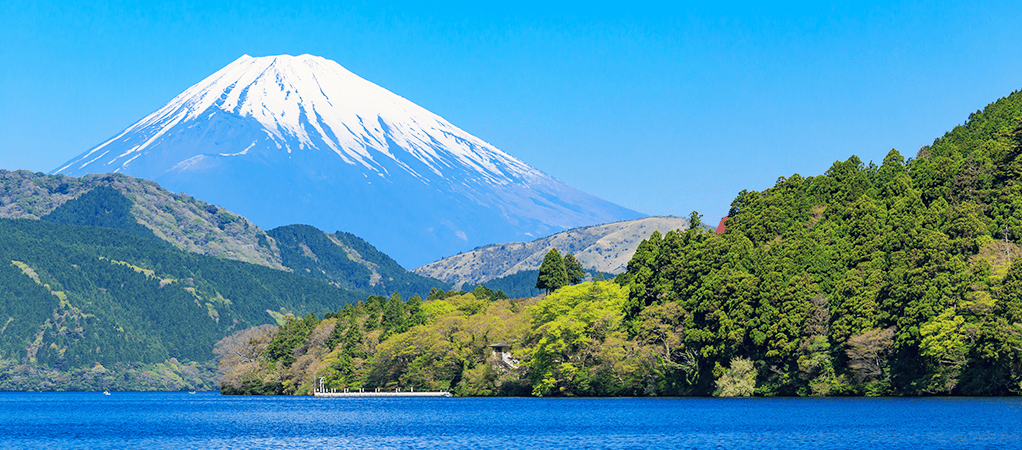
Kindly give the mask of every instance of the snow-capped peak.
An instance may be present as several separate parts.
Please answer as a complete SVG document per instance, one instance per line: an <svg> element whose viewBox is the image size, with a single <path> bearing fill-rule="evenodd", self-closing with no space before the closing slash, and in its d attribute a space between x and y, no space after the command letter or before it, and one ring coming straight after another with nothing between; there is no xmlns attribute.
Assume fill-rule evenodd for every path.
<svg viewBox="0 0 1022 450"><path fill-rule="evenodd" d="M215 114L217 110L258 121L275 145L288 153L308 149L331 150L346 163L360 165L369 170L385 175L387 171L378 159L381 154L422 181L432 177L411 167L409 156L420 162L434 174L443 177L445 169L455 167L477 173L490 182L501 184L542 175L529 166L423 108L354 74L335 62L321 57L305 54L297 56L283 55L260 57L245 55L186 90L163 107L113 138L57 171L61 173L96 172L88 165L101 164L109 171L123 171L171 129ZM132 133L147 136L118 155L104 153L107 146ZM223 156L243 155L245 151L219 154Z"/></svg>
<svg viewBox="0 0 1022 450"><path fill-rule="evenodd" d="M533 168L415 104L353 74L334 62L312 55L255 57L245 55L188 89L117 136L77 156L54 172L69 175L115 172L155 181L174 192L183 192L238 212L264 228L295 223L311 224L325 230L345 230L366 239L410 268L480 245L531 238L570 228L639 217L638 213L585 194Z"/></svg>

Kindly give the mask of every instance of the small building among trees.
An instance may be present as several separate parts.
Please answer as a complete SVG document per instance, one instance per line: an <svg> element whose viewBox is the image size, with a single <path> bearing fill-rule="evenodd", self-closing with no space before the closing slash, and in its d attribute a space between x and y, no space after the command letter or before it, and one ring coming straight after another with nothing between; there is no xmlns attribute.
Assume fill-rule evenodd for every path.
<svg viewBox="0 0 1022 450"><path fill-rule="evenodd" d="M500 342L502 343L498 343L489 345L492 350L492 358L504 366L513 369L518 369L518 361L512 358L510 350L511 343Z"/></svg>

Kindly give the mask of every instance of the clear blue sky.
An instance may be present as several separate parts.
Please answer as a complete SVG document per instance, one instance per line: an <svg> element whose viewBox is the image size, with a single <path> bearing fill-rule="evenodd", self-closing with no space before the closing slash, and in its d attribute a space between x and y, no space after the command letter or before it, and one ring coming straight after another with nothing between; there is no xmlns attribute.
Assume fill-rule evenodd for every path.
<svg viewBox="0 0 1022 450"><path fill-rule="evenodd" d="M0 12L0 168L49 172L65 161L116 134L200 80L244 54L256 56L311 53L334 60L350 70L450 120L454 124L575 187L647 214L685 215L696 209L715 224L739 190L770 188L778 176L821 174L835 161L854 155L879 162L892 147L908 156L966 119L969 113L1022 87L1022 13L1019 3L947 2L844 3L772 6L757 4L646 6L628 1L613 5L479 2L441 3L226 1L194 2L46 2L5 0Z"/></svg>

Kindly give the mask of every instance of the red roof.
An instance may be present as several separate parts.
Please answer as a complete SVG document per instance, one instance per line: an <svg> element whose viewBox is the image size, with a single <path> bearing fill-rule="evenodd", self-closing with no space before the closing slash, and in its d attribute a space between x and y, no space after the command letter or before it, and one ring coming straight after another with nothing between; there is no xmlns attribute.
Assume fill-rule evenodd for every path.
<svg viewBox="0 0 1022 450"><path fill-rule="evenodd" d="M724 216L720 221L720 222L716 229L716 233L719 234L723 233L726 231L726 227L725 223L726 221L729 217L728 216Z"/></svg>

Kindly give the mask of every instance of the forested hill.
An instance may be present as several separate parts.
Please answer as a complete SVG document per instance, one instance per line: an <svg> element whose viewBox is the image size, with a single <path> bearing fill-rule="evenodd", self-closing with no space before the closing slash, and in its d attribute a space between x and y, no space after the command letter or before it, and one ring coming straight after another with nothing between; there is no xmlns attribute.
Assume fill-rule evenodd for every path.
<svg viewBox="0 0 1022 450"><path fill-rule="evenodd" d="M213 344L231 332L263 324L274 324L288 314L325 313L365 298L364 294L348 291L290 272L182 251L164 241L104 227L67 225L36 220L0 219L0 389L183 389L210 388L215 382L216 373L203 369L203 363L213 360Z"/></svg>
<svg viewBox="0 0 1022 450"><path fill-rule="evenodd" d="M441 281L416 274L406 270L391 258L364 240L350 233L343 232L327 233L309 225L290 225L270 229L267 233L275 242L275 247L279 250L282 264L297 273L326 282L341 288L388 296L396 292L406 298L416 294L427 295L432 288L448 289L449 285Z"/></svg>
<svg viewBox="0 0 1022 450"><path fill-rule="evenodd" d="M447 289L446 283L409 272L367 242L349 233L339 232L330 234L306 225L283 226L266 232L244 217L184 194L171 193L156 183L119 174L89 175L81 178L19 171L9 172L0 170L0 218L38 219L62 224L99 226L116 229L137 236L163 240L189 252L252 263L309 276L345 289L362 291L370 294L387 295L397 292L406 297L416 294L425 295L433 288Z"/></svg>
<svg viewBox="0 0 1022 450"><path fill-rule="evenodd" d="M654 236L640 247L621 281L630 287L628 319L640 330L644 311L670 304L678 306L680 322L675 331L683 336L684 347L674 356L698 355L698 370L691 389L695 392L711 392L715 375L722 375L738 357L753 361L760 392L772 394L833 393L994 395L1022 392L1022 253L1016 242L1022 235L1022 94L1016 92L969 116L969 120L908 159L892 149L881 164L865 164L855 157L836 163L822 176L779 178L775 186L762 192L742 191L732 204L726 232L720 236L693 230Z"/></svg>
<svg viewBox="0 0 1022 450"><path fill-rule="evenodd" d="M310 393L321 376L329 389L384 388L449 389L460 395L524 395L594 396L609 395L1022 395L1022 248L1016 243L1022 236L1022 95L1017 92L990 105L908 160L892 149L881 164L863 163L857 156L834 164L824 175L783 177L763 192L742 191L733 202L725 233L717 234L698 227L655 234L639 246L626 271L611 282L595 282L561 288L549 295L527 299L506 299L482 287L469 294L433 292L424 302L377 298L338 311L319 320L312 316L290 322L278 331L248 330L225 340L223 392ZM512 355L495 356L489 344L510 342Z"/></svg>
<svg viewBox="0 0 1022 450"><path fill-rule="evenodd" d="M57 223L102 226L118 229L139 236L154 236L186 251L257 264L282 269L279 253L262 230L246 219L215 205L206 203L184 194L173 194L154 182L118 174L89 175L84 178L19 171L0 170L0 218L21 219L46 219Z"/></svg>

